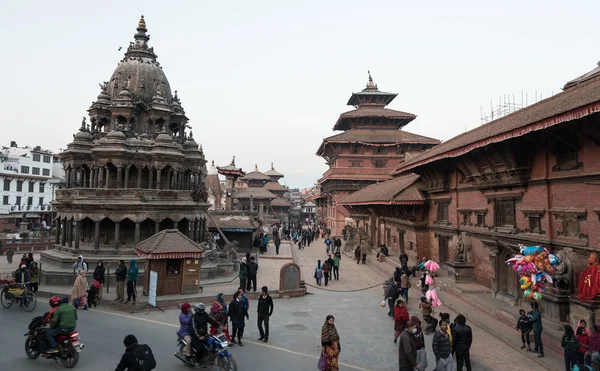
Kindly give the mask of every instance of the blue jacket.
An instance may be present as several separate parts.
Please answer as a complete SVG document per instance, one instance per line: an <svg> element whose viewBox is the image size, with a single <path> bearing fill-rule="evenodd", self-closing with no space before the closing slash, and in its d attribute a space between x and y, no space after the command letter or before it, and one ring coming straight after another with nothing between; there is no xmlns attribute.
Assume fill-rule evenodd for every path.
<svg viewBox="0 0 600 371"><path fill-rule="evenodd" d="M130 262L130 266L127 272L128 276L128 282L137 282L138 278L138 273L139 269L137 265L136 266L136 261L133 259L131 259Z"/></svg>
<svg viewBox="0 0 600 371"><path fill-rule="evenodd" d="M533 331L539 331L543 330L542 322L541 313L538 308L538 310L534 310L529 313L530 319L529 319L532 326Z"/></svg>

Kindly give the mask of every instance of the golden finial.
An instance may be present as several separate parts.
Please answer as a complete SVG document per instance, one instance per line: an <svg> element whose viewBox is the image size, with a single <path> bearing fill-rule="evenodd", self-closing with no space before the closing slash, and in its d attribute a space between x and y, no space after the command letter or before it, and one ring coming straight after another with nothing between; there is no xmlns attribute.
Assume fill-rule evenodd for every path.
<svg viewBox="0 0 600 371"><path fill-rule="evenodd" d="M144 15L141 15L141 16L140 20L138 24L138 28L146 28L146 24L144 19Z"/></svg>
<svg viewBox="0 0 600 371"><path fill-rule="evenodd" d="M274 170L273 162L271 162L271 170Z"/></svg>
<svg viewBox="0 0 600 371"><path fill-rule="evenodd" d="M376 89L378 85L374 84L372 77L370 73L370 71L368 71L368 79L367 88L370 89Z"/></svg>

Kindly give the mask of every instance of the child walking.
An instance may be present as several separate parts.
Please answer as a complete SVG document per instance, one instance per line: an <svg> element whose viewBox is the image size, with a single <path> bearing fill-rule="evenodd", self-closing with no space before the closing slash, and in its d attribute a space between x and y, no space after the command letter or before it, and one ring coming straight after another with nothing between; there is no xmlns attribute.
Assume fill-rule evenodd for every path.
<svg viewBox="0 0 600 371"><path fill-rule="evenodd" d="M532 325L527 316L525 310L521 309L519 312L520 316L517 323L517 330L521 332L521 338L522 344L521 349L528 349L531 353L530 333L532 329ZM527 348L526 346L527 343Z"/></svg>

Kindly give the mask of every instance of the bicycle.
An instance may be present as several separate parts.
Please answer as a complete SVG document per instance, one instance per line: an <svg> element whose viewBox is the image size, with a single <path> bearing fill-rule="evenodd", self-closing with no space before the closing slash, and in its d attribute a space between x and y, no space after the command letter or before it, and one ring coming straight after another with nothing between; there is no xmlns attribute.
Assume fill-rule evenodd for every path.
<svg viewBox="0 0 600 371"><path fill-rule="evenodd" d="M18 283L10 283L6 284L0 294L0 302L3 308L10 308L15 302L19 303L22 308L27 312L32 312L35 308L37 303L37 299L35 293L29 289L29 282L24 284Z"/></svg>

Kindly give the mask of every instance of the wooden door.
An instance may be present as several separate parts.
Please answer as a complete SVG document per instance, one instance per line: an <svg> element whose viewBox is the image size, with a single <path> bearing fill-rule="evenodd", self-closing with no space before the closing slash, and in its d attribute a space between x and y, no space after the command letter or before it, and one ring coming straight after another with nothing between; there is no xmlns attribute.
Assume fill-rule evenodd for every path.
<svg viewBox="0 0 600 371"><path fill-rule="evenodd" d="M200 274L201 260L198 258L188 258L183 260L183 275L181 293L186 294L198 293L200 284Z"/></svg>
<svg viewBox="0 0 600 371"><path fill-rule="evenodd" d="M161 281L159 285L160 291L160 295L164 295L181 294L182 267L182 259L170 259L162 261L166 263L164 263L163 279L159 281Z"/></svg>
<svg viewBox="0 0 600 371"><path fill-rule="evenodd" d="M440 264L444 264L449 260L448 253L448 243L449 237L445 236L439 236L438 239L439 252L439 256Z"/></svg>

